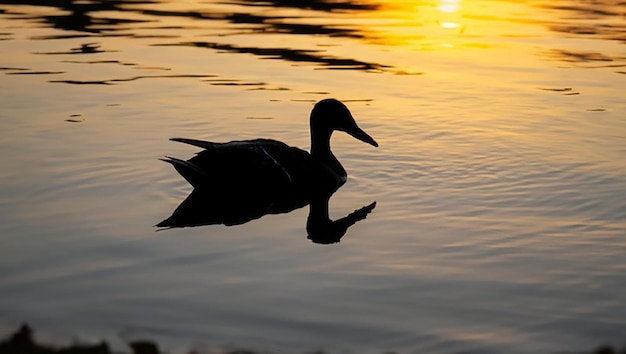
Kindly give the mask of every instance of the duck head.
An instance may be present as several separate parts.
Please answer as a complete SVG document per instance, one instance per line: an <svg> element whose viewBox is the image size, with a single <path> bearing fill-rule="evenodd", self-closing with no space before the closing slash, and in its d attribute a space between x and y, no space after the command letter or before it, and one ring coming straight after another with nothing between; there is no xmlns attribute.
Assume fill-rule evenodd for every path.
<svg viewBox="0 0 626 354"><path fill-rule="evenodd" d="M333 131L337 130L345 132L359 140L374 146L378 148L378 143L357 125L348 108L340 101L331 98L322 100L315 104L310 117L311 142L312 153L319 149L329 149L329 141Z"/></svg>
<svg viewBox="0 0 626 354"><path fill-rule="evenodd" d="M378 148L378 143L358 126L347 107L342 103L335 99L326 99L317 103L312 110L310 118L311 144L311 155L313 159L318 161L329 170L334 177L336 186L342 185L347 179L347 173L343 167L330 150L330 138L334 130L344 131L357 139L374 146Z"/></svg>

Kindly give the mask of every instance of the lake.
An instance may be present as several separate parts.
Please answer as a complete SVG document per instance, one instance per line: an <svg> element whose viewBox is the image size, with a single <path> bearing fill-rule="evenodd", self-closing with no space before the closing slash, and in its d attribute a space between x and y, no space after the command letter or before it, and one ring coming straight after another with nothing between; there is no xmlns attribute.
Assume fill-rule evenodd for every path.
<svg viewBox="0 0 626 354"><path fill-rule="evenodd" d="M123 0L0 0L0 245L0 334L6 335L26 321L37 330L39 340L61 343L104 340L125 351L128 340L153 339L168 353L242 348L271 353L303 353L321 349L327 353L550 353L626 344L626 8L624 1L473 0L377 1ZM314 103L331 96L346 103L359 125L381 144L377 149L338 131L332 138L332 149L349 174L347 182L329 200L330 219L338 219L376 201L369 216L350 227L340 242L323 246L307 239L307 207L234 226L214 225L160 230L154 226L167 217L193 189L170 165L158 160L166 155L187 159L200 149L167 139L181 137L223 142L261 137L277 139L306 150L310 147L308 118Z"/></svg>

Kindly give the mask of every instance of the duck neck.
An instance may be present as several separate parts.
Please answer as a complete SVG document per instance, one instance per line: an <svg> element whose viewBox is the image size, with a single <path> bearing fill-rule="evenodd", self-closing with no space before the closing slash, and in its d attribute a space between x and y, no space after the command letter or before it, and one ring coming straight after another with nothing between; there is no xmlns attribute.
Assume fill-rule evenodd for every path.
<svg viewBox="0 0 626 354"><path fill-rule="evenodd" d="M332 131L322 131L311 129L311 156L333 172L338 177L341 179L345 179L347 177L347 173L337 159L330 150L330 138L332 134Z"/></svg>

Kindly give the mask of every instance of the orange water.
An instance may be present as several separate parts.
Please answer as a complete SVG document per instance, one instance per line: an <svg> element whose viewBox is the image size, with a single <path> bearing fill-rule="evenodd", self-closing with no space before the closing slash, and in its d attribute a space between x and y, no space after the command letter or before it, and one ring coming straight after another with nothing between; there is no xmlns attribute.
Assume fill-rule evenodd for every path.
<svg viewBox="0 0 626 354"><path fill-rule="evenodd" d="M589 349L601 344L623 344L626 327L626 240L626 63L624 5L617 1L464 1L308 2L310 8L289 7L290 2L214 1L81 2L58 4L33 1L26 5L0 0L0 165L0 299L0 326L5 334L26 320L51 341L104 338L117 345L134 338L155 339L171 352L232 347L292 353L323 349L327 352L536 353ZM349 173L349 181L330 200L331 217L339 218L375 200L378 204L369 217L353 226L338 245L320 246L306 240L306 208L233 227L212 226L155 232L154 225L169 215L191 189L172 168L156 159L162 156L190 157L197 149L168 141L173 135L217 141L268 136L308 150L308 115L314 101L333 96L347 103L360 125L380 143L378 150L337 132L333 137L333 150Z"/></svg>

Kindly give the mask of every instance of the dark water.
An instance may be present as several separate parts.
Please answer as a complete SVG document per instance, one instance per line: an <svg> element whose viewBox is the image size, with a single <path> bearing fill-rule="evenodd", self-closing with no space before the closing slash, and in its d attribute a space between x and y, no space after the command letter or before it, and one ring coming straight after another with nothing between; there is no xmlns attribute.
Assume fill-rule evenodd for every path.
<svg viewBox="0 0 626 354"><path fill-rule="evenodd" d="M6 334L24 320L40 330L40 338L58 341L106 339L121 347L130 339L154 339L170 352L240 347L283 353L322 349L328 352L542 353L593 348L600 344L624 345L626 329L626 239L626 80L626 3L618 1L266 1L0 1L0 165L0 326ZM307 239L307 207L230 227L215 225L155 232L155 225L168 216L192 189L160 156L190 157L198 149L167 140L175 136L221 141L268 137L305 149L309 147L308 116L314 102L334 96L347 104L359 124L381 144L377 149L336 132L331 147L348 172L348 182L329 199L329 218L337 219L377 201L369 216L350 227L339 243L324 246Z"/></svg>

